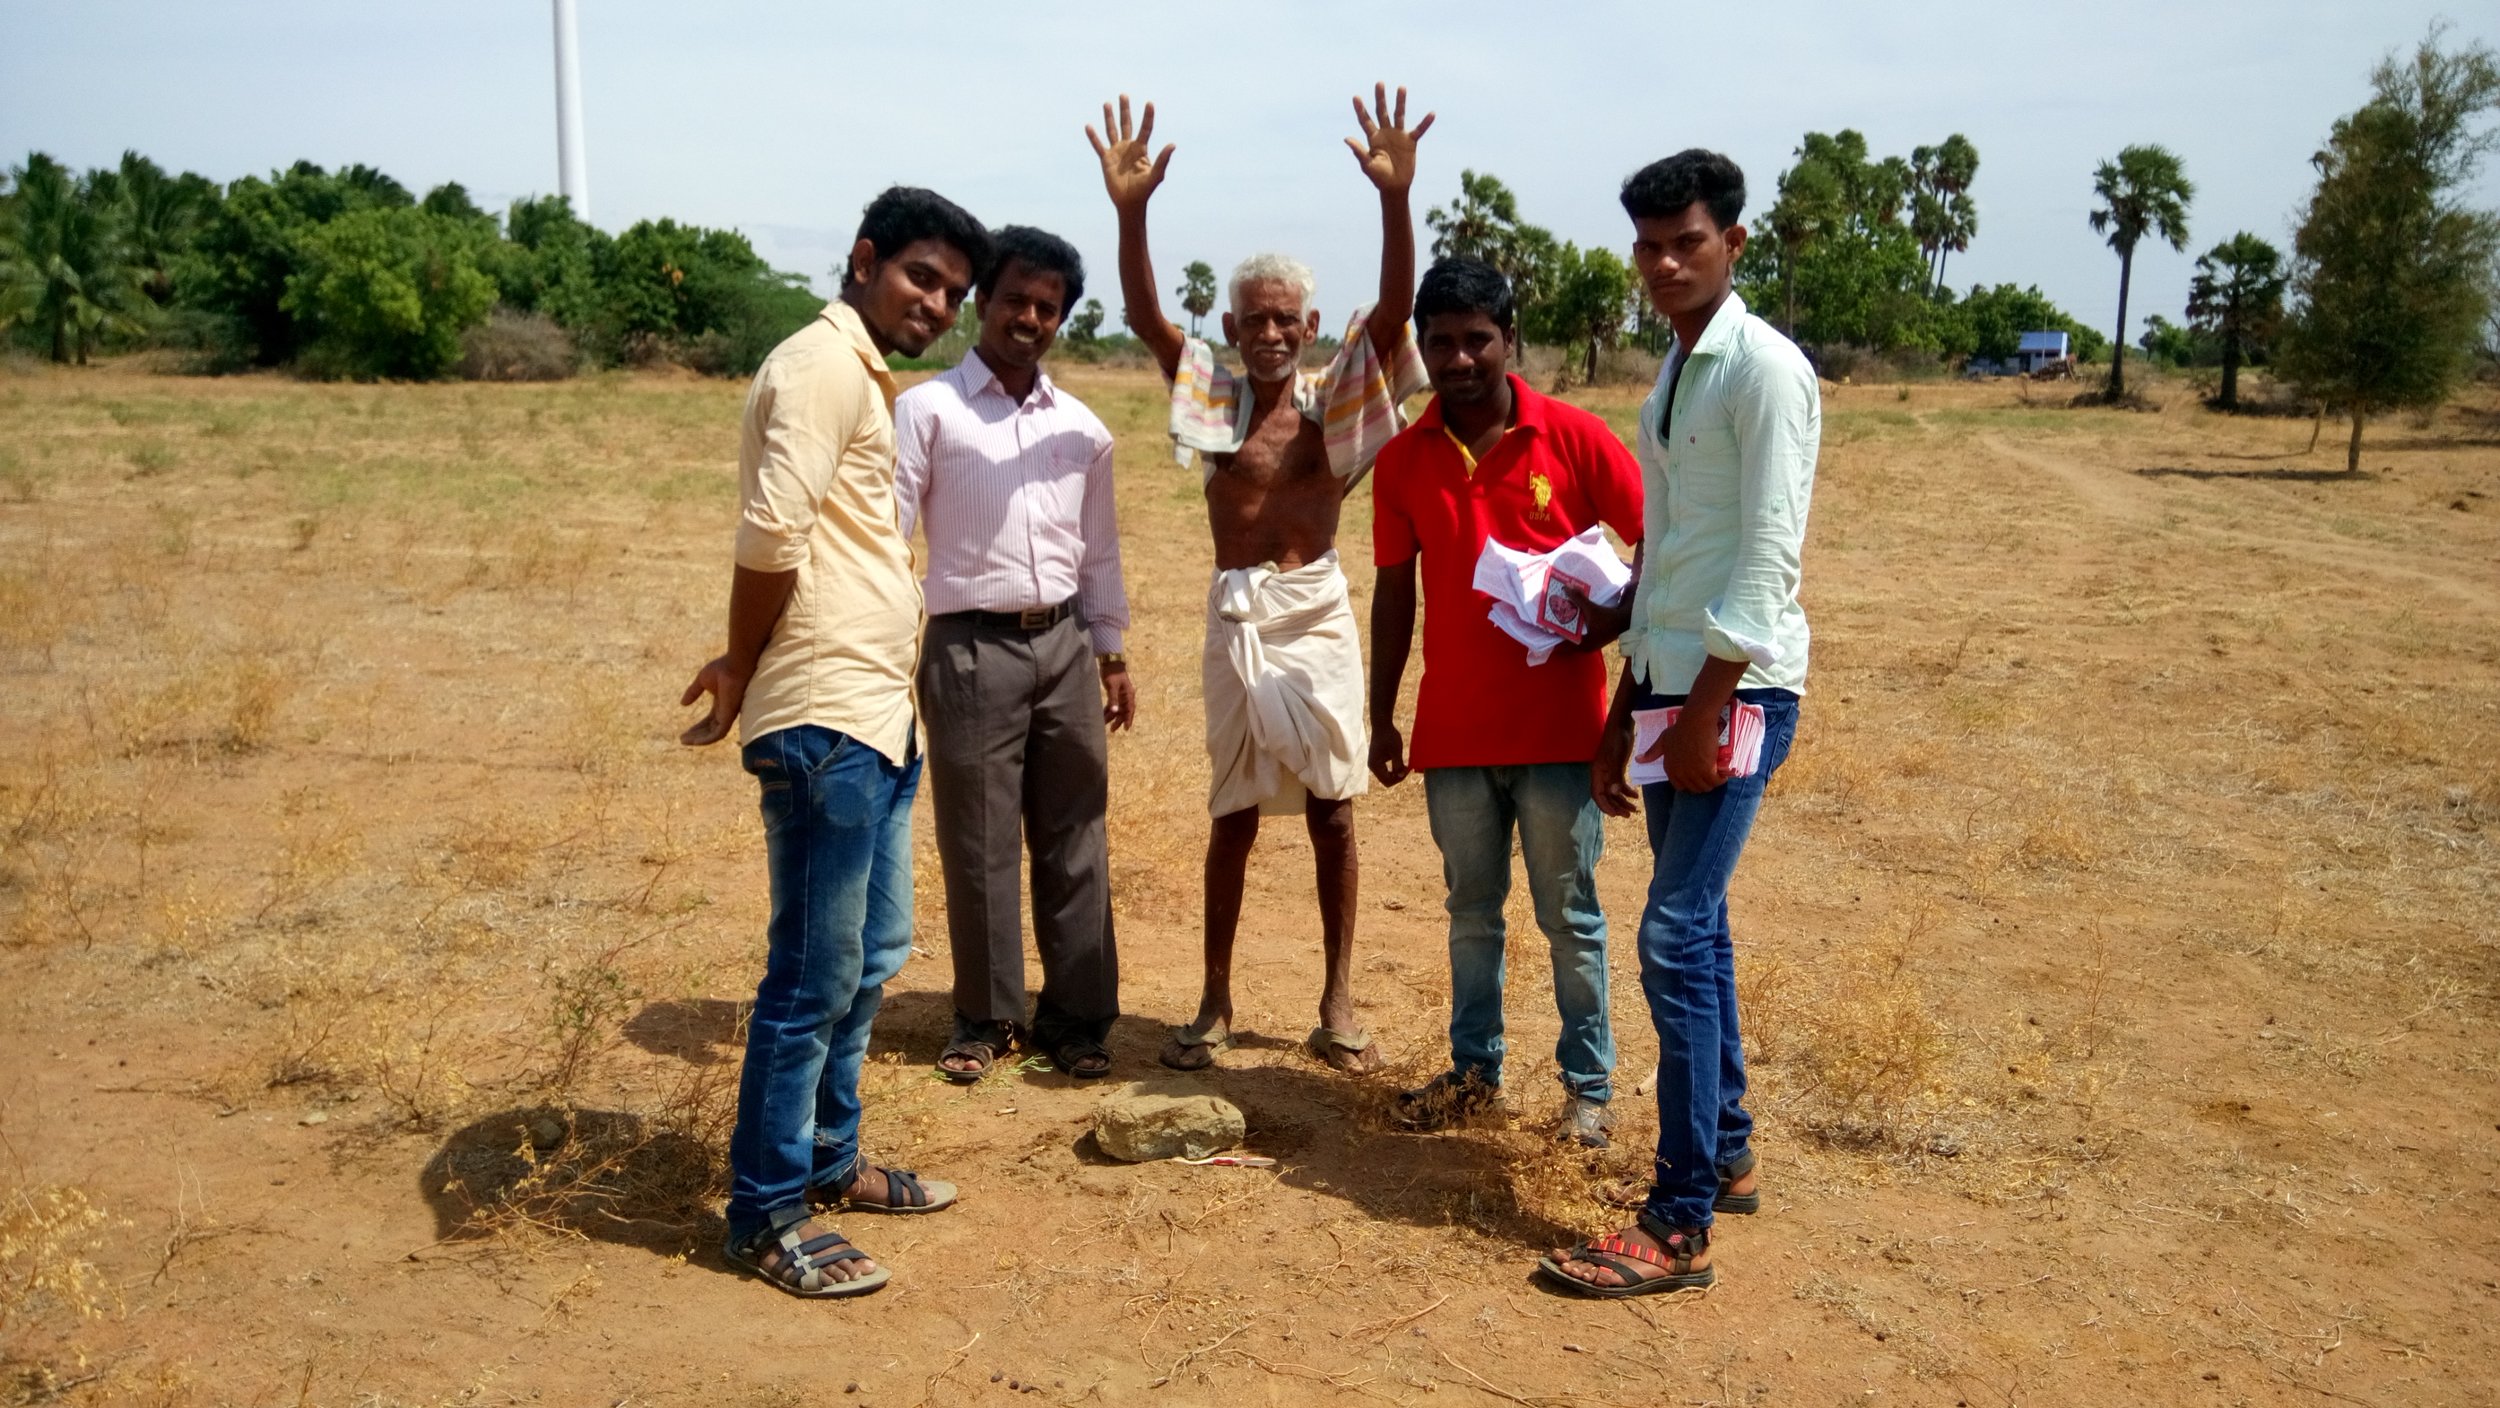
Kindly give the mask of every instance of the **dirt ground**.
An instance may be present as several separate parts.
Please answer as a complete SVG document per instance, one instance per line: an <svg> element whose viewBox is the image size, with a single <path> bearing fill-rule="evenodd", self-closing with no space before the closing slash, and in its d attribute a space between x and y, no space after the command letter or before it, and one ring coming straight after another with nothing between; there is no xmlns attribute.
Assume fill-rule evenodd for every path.
<svg viewBox="0 0 2500 1408"><path fill-rule="evenodd" d="M1555 1146L1550 974L1522 893L1513 896L1509 1118L1438 1136L1395 1132L1384 1102L1446 1055L1442 886L1416 783L1363 800L1359 1003L1395 1068L1354 1082L1300 1054L1319 985L1308 845L1292 825L1262 835L1243 932L1241 1019L1257 1033L1209 1082L1241 1105L1270 1171L1108 1163L1085 1136L1100 1089L1024 1068L962 1091L927 1073L947 1024L945 929L923 807L919 955L891 988L867 1078L871 1151L967 1189L942 1217L843 1221L897 1276L873 1298L802 1304L725 1269L717 1254L720 1163L766 901L754 796L731 751L677 748L678 690L720 632L741 386L639 375L542 386L349 387L18 368L0 393L0 1356L17 1400L160 1404L1596 1404L2495 1403L2500 1390L2500 399L2482 391L2425 423L2379 427L2356 476L2305 421L2214 417L2174 382L2157 414L2069 410L2010 385L1831 388L1806 587L1817 645L1802 734L1737 877L1734 909L1767 1198L1761 1216L1722 1219L1717 1289L1673 1300L1582 1303L1529 1282L1536 1249L1614 1225L1597 1183L1641 1166L1655 1116L1627 1088L1655 1057L1628 938L1647 873L1637 822L1612 823L1603 881L1625 1089L1617 1151L1577 1156ZM1128 993L1114 1052L1133 1076L1194 1002L1205 774L1195 679L1207 544L1195 473L1170 464L1150 376L1073 370L1065 378L1116 429L1142 722L1113 745L1114 865ZM1349 507L1343 544L1359 598L1370 579L1367 491ZM1627 429L1637 388L1578 396Z"/></svg>

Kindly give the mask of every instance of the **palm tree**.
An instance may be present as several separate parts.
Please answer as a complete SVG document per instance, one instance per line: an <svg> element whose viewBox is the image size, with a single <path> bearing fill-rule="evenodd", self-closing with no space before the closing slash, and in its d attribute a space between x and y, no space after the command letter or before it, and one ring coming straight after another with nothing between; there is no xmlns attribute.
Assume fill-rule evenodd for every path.
<svg viewBox="0 0 2500 1408"><path fill-rule="evenodd" d="M2244 230L2198 257L2186 309L2192 325L2219 336L2222 348L2222 382L2214 406L2226 410L2237 409L2236 376L2250 344L2267 338L2280 318L2288 275L2274 246Z"/></svg>
<svg viewBox="0 0 2500 1408"><path fill-rule="evenodd" d="M1763 219L1777 252L1784 307L1782 331L1792 338L1797 337L1796 275L1804 259L1813 246L1848 218L1843 182L1827 161L1802 159L1779 178L1776 200Z"/></svg>
<svg viewBox="0 0 2500 1408"><path fill-rule="evenodd" d="M196 231L222 197L218 185L192 172L173 177L145 155L126 149L117 168L89 173L96 195L119 206L128 257L141 269L146 293L159 307L171 301L173 290L172 263L188 247Z"/></svg>
<svg viewBox="0 0 2500 1408"><path fill-rule="evenodd" d="M2091 212L2088 219L2095 232L2104 234L2121 259L2117 336L2113 338L2112 369L2106 394L2113 402L2124 395L2123 364L2127 322L2126 314L2133 255L2140 239L2154 233L2175 250L2183 250L2188 239L2187 208L2194 195L2194 185L2185 175L2181 159L2160 145L2131 145L2097 167L2093 185L2102 205Z"/></svg>
<svg viewBox="0 0 2500 1408"><path fill-rule="evenodd" d="M1214 308L1217 289L1215 273L1212 267L1203 261L1191 261L1183 270L1185 283L1174 291L1181 297L1183 308L1192 318L1192 336L1200 335L1203 317Z"/></svg>
<svg viewBox="0 0 2500 1408"><path fill-rule="evenodd" d="M44 332L52 361L85 363L95 339L105 331L136 330L147 304L141 270L130 261L122 235L119 205L100 194L95 177L79 178L49 156L36 152L14 173L5 245L0 260L8 268L0 280L14 291L8 300L22 307L22 315Z"/></svg>
<svg viewBox="0 0 2500 1408"><path fill-rule="evenodd" d="M1975 147L1963 134L1955 133L1931 151L1930 187L1939 208L1936 223L1938 236L1931 294L1942 289L1946 259L1951 253L1966 252L1979 227L1975 204L1969 193L1980 159Z"/></svg>

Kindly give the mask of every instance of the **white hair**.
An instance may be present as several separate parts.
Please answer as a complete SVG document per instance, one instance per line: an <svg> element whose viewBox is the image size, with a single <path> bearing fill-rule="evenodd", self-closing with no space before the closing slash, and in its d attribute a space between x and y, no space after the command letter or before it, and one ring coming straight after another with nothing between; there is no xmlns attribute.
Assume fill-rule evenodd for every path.
<svg viewBox="0 0 2500 1408"><path fill-rule="evenodd" d="M1306 314L1311 310L1316 296L1316 279L1309 266L1281 253L1263 252L1247 257L1234 270L1229 280L1228 300L1233 312L1238 315L1242 309L1243 290L1251 283L1275 281L1297 285L1301 291L1302 311Z"/></svg>

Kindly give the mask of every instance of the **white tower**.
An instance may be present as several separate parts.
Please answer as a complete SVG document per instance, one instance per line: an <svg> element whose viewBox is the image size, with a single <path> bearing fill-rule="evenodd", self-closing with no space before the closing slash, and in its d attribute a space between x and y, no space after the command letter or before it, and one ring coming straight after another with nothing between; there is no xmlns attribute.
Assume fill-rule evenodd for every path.
<svg viewBox="0 0 2500 1408"><path fill-rule="evenodd" d="M556 72L557 126L560 193L569 199L574 216L588 223L590 216L579 75L576 0L553 0Z"/></svg>

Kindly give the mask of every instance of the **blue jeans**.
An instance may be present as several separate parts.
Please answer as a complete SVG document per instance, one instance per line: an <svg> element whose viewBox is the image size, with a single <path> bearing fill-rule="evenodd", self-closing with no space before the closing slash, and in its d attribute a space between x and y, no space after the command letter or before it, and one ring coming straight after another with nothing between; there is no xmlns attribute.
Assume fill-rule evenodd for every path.
<svg viewBox="0 0 2500 1408"><path fill-rule="evenodd" d="M857 1084L885 982L899 972L910 951L912 923L911 809L922 768L918 754L899 767L866 744L823 727L800 724L746 743L742 763L760 782L771 894L767 962L750 1022L730 1154L732 1182L727 1214L731 1242L805 1217L807 1188L845 1180L857 1158L861 1109Z"/></svg>
<svg viewBox="0 0 2500 1408"><path fill-rule="evenodd" d="M1798 715L1798 695L1782 689L1745 689L1736 698L1762 706L1766 728L1760 769L1705 793L1682 793L1662 782L1642 788L1646 825L1655 864L1637 940L1643 990L1660 1040L1658 1097L1660 1125L1653 1184L1645 1211L1674 1227L1710 1226L1720 1173L1748 1150L1753 1121L1741 1102L1747 1085L1738 1019L1726 892L1770 776L1790 752ZM1635 707L1654 708L1683 702L1644 689Z"/></svg>
<svg viewBox="0 0 2500 1408"><path fill-rule="evenodd" d="M1603 849L1603 818L1591 796L1590 767L1586 762L1425 769L1424 779L1431 832L1444 860L1452 976L1452 1073L1499 1085L1505 1051L1503 1008L1505 934L1504 905L1510 889L1512 838L1515 828L1538 923L1548 940L1561 1027L1555 1054L1563 1083L1573 1094L1608 1102L1615 1055L1608 1016L1607 925L1596 894L1593 875Z"/></svg>

